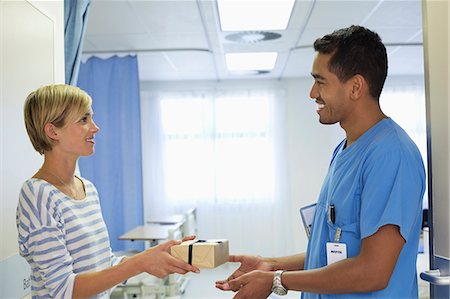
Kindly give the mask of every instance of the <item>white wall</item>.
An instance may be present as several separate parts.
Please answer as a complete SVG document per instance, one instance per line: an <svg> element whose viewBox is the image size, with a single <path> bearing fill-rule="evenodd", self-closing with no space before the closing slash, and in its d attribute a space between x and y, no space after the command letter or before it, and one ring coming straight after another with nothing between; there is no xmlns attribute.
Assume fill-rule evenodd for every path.
<svg viewBox="0 0 450 299"><path fill-rule="evenodd" d="M141 91L157 91L164 90L168 91L179 90L251 88L266 88L271 87L286 90L287 109L286 119L287 135L287 156L288 164L290 213L288 217L290 221L290 228L293 246L288 251L294 253L305 250L307 245L307 239L301 224L299 213L299 208L316 201L331 158L332 152L337 144L346 136L339 125L323 125L318 122L315 102L309 98L309 93L312 82L312 78L303 78L301 79L292 79L280 81L276 80L255 80L224 82L141 82ZM386 87L399 86L414 86L423 87L423 76L415 75L411 76L389 76L386 82ZM263 238L264 232L259 232ZM254 233L258 233L257 226ZM397 113L405 113L404 110Z"/></svg>
<svg viewBox="0 0 450 299"><path fill-rule="evenodd" d="M15 214L19 191L24 181L33 175L40 165L42 158L33 149L26 133L23 117L23 104L26 97L31 91L44 84L59 83L64 83L64 26L63 1L0 1L1 40L0 65L1 69L0 82L0 104L1 110L0 135L1 139L0 152L1 157L0 164L1 180L0 187L0 261L5 259L17 253L17 231L15 225Z"/></svg>
<svg viewBox="0 0 450 299"><path fill-rule="evenodd" d="M449 184L450 174L450 122L449 118L450 108L450 96L449 49L449 27L450 3L443 1L434 1L428 0L423 2L424 14L424 39L426 91L428 113L427 117L431 149L430 151L432 163L431 173L432 177L432 223L431 230L434 247L434 254L432 265L441 270L441 277L449 274L450 246L450 221L449 217L450 211L450 188ZM432 292L436 291L435 296L449 297L450 287L438 287L434 286Z"/></svg>
<svg viewBox="0 0 450 299"><path fill-rule="evenodd" d="M299 212L299 208L308 204L316 202L318 197L323 180L327 172L332 153L335 147L345 136L343 131L339 125L323 125L319 123L316 111L317 104L309 98L309 93L312 82L312 79L306 79L290 80L286 82L288 107L287 123L288 135L288 163L290 192L292 236L294 241L294 248L302 251L306 250L307 243L307 239L303 229L298 229L301 225Z"/></svg>
<svg viewBox="0 0 450 299"><path fill-rule="evenodd" d="M328 126L321 125L318 121L315 102L309 98L309 93L312 82L311 78L277 81L279 80L254 80L223 82L141 82L141 91L158 90L172 91L177 90L252 88L266 88L271 87L285 90L287 107L286 123L287 131L287 152L289 183L290 188L289 192L290 214L286 216L291 219L290 227L286 228L291 230L292 241L293 246L287 251L294 253L306 250L307 241L305 233L302 227L299 212L300 207L316 201L323 180L326 173L333 149L344 136L338 125ZM255 233L260 233L263 238L265 232L259 231L255 225Z"/></svg>

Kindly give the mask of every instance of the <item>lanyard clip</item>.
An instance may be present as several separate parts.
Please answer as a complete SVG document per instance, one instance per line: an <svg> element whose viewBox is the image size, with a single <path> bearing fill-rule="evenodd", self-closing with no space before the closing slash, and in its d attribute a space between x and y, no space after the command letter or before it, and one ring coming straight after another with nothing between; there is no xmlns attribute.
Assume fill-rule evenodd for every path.
<svg viewBox="0 0 450 299"><path fill-rule="evenodd" d="M341 228L338 227L336 230L335 237L335 242L339 242L341 235Z"/></svg>

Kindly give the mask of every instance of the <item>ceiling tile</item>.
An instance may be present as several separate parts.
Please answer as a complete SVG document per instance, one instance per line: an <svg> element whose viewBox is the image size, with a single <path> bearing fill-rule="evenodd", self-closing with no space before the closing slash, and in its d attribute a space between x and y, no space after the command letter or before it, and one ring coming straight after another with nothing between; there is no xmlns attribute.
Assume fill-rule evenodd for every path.
<svg viewBox="0 0 450 299"><path fill-rule="evenodd" d="M291 78L294 77L311 77L310 72L311 74L312 64L315 54L313 48L307 48L303 49L293 50L290 55L289 62L287 63L283 73L283 77Z"/></svg>
<svg viewBox="0 0 450 299"><path fill-rule="evenodd" d="M131 6L140 19L142 20L149 32L154 33L158 32L171 33L203 33L203 27L201 18L196 1L181 1L154 0L150 1L130 1Z"/></svg>
<svg viewBox="0 0 450 299"><path fill-rule="evenodd" d="M145 33L146 29L134 13L127 2L123 1L100 1L92 1L89 11L88 18L88 23L86 31L86 36L108 34L106 35L117 34L130 34Z"/></svg>
<svg viewBox="0 0 450 299"><path fill-rule="evenodd" d="M366 21L363 25L372 28L403 28L408 27L416 29L420 29L422 26L422 4L421 0L416 0L400 1L382 1L375 11Z"/></svg>
<svg viewBox="0 0 450 299"><path fill-rule="evenodd" d="M287 31L278 31L283 36L279 39L249 44L240 44L226 40L218 22L216 1L212 0L147 0L124 0L114 1L92 0L85 42L83 51L128 51L135 54L137 50L177 49L188 48L208 49L212 52L138 52L142 80L222 80L246 78L285 78L310 76L310 70L314 53L312 45L316 39L335 30L354 24L361 24L379 33L385 43L422 43L421 22L421 7L420 0L395 1L375 0L348 0L344 1L316 0L296 0ZM224 54L228 52L248 52L251 51L279 51L276 68L271 72L266 74L243 76L236 76L228 72L225 66ZM421 71L423 62L421 57L413 47L409 46L400 48L390 48L390 72L400 74L415 74Z"/></svg>
<svg viewBox="0 0 450 299"><path fill-rule="evenodd" d="M138 56L140 79L143 81L154 81L177 80L211 80L216 77L211 53L199 52L173 52L169 53L140 53Z"/></svg>

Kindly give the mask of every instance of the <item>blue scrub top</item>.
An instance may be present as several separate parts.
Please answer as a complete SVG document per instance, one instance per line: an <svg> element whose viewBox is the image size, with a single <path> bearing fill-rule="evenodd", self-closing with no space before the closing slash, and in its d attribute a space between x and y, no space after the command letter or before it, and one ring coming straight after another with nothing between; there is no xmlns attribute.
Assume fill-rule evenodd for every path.
<svg viewBox="0 0 450 299"><path fill-rule="evenodd" d="M345 140L340 143L334 152L328 173L323 184L317 205L306 256L305 270L327 266L326 249L326 242L334 242L337 227L342 230L340 242L347 245L347 257L353 257L359 254L362 239L372 235L382 226L392 224L399 226L401 235L406 240L387 288L376 292L333 295L302 293L302 298L418 298L416 264L422 219L422 202L425 189L425 171L421 155L417 147L404 130L389 118L385 118L368 130L352 145L344 150ZM335 224L329 220L329 207L333 203L335 207Z"/></svg>

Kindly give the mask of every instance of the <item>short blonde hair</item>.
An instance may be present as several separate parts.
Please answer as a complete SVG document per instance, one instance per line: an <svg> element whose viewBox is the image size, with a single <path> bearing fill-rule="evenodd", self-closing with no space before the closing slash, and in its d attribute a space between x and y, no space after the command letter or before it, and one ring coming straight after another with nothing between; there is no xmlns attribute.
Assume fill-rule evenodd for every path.
<svg viewBox="0 0 450 299"><path fill-rule="evenodd" d="M42 155L46 151L51 151L55 141L48 137L44 129L46 124L50 123L59 128L63 127L80 116L91 110L92 99L86 92L75 86L65 85L60 85L50 85L41 87L30 93L25 102L24 109L24 116L26 129L34 149Z"/></svg>

